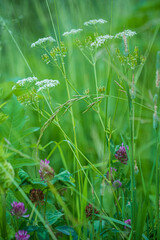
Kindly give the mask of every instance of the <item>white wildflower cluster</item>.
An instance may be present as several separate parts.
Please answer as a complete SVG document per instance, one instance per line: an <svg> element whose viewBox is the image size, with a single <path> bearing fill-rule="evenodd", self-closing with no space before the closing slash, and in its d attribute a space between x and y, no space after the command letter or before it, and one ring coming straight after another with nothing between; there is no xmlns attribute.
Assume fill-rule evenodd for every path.
<svg viewBox="0 0 160 240"><path fill-rule="evenodd" d="M73 35L78 33L84 30L82 29L72 29L68 32L64 32L62 35L62 36L66 36L65 37L69 35Z"/></svg>
<svg viewBox="0 0 160 240"><path fill-rule="evenodd" d="M38 80L37 77L27 77L29 78L25 78L17 81L16 83L17 84L13 86L12 89L12 90L16 89L17 85L18 86L22 87L29 83L32 83Z"/></svg>
<svg viewBox="0 0 160 240"><path fill-rule="evenodd" d="M126 39L127 37L131 37L137 34L135 31L127 30L124 31L119 33L118 32L115 36L115 38L123 38L125 35Z"/></svg>
<svg viewBox="0 0 160 240"><path fill-rule="evenodd" d="M99 36L98 36L95 41L91 43L91 47L96 47L97 48L104 44L105 42L106 41L110 39L113 39L115 37L111 35L107 35L101 36L103 35Z"/></svg>
<svg viewBox="0 0 160 240"><path fill-rule="evenodd" d="M107 23L107 21L103 19L97 19L99 20L95 19L94 20L90 20L86 22L84 22L84 24L85 26L94 25L98 23L101 24Z"/></svg>
<svg viewBox="0 0 160 240"><path fill-rule="evenodd" d="M45 43L48 42L55 42L56 40L50 36L48 37L44 37L46 38L37 39L39 40L31 44L31 48L38 46L40 46Z"/></svg>
<svg viewBox="0 0 160 240"><path fill-rule="evenodd" d="M41 81L36 82L36 84L34 84L40 88L36 91L39 92L43 90L57 86L59 84L60 84L58 80L50 80L46 79Z"/></svg>

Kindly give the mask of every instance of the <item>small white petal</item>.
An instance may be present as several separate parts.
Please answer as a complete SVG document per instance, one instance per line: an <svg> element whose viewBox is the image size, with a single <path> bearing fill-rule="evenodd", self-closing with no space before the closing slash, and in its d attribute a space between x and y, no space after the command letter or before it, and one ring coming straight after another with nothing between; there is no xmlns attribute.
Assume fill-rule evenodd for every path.
<svg viewBox="0 0 160 240"><path fill-rule="evenodd" d="M43 44L47 42L55 42L56 40L50 36L48 37L39 39L35 42L31 44L31 48L42 45Z"/></svg>
<svg viewBox="0 0 160 240"><path fill-rule="evenodd" d="M68 32L65 32L61 35L64 36L73 35L78 33L84 30L82 29L72 29Z"/></svg>
<svg viewBox="0 0 160 240"><path fill-rule="evenodd" d="M115 36L115 38L123 38L124 36L127 37L131 37L137 34L135 31L127 30L125 30L125 31L117 33Z"/></svg>
<svg viewBox="0 0 160 240"><path fill-rule="evenodd" d="M111 35L107 35L101 36L103 35L99 36L98 36L95 41L91 43L91 47L97 47L97 48L104 44L107 40L112 39L115 37Z"/></svg>
<svg viewBox="0 0 160 240"><path fill-rule="evenodd" d="M36 82L36 84L34 84L40 88L36 91L39 92L43 90L57 86L59 84L60 84L58 80L50 80L46 79L41 81Z"/></svg>
<svg viewBox="0 0 160 240"><path fill-rule="evenodd" d="M29 78L25 78L17 81L16 84L16 86L15 84L12 88L12 90L16 89L17 84L18 85L18 86L22 86L22 88L25 84L34 82L38 80L37 77L27 77Z"/></svg>
<svg viewBox="0 0 160 240"><path fill-rule="evenodd" d="M97 19L99 20L95 19L94 20L90 20L86 22L84 22L85 27L86 26L90 25L94 25L98 23L101 24L107 23L107 21L103 19Z"/></svg>

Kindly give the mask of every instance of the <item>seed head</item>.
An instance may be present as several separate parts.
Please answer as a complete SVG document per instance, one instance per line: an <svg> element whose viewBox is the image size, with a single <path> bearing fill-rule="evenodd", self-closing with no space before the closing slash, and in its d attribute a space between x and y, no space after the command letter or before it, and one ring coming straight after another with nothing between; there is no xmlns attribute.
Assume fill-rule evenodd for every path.
<svg viewBox="0 0 160 240"><path fill-rule="evenodd" d="M160 70L157 70L156 73L156 87L159 88L160 88Z"/></svg>
<svg viewBox="0 0 160 240"><path fill-rule="evenodd" d="M86 218L90 218L91 220L93 213L93 208L92 204L88 204L86 207L85 211L86 213ZM99 212L99 210L98 212L96 208L94 208L94 214L98 214Z"/></svg>
<svg viewBox="0 0 160 240"><path fill-rule="evenodd" d="M44 195L42 190L38 189L32 189L31 191L30 189L30 193L29 197L33 204L34 202L36 205L43 204L44 200Z"/></svg>

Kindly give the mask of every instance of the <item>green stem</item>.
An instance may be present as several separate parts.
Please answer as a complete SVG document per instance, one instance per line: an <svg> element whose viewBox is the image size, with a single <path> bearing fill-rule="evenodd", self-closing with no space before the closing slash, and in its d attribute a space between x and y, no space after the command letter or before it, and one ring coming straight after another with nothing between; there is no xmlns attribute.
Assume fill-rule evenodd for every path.
<svg viewBox="0 0 160 240"><path fill-rule="evenodd" d="M44 221L46 218L46 213L47 205L48 193L48 187L47 189L46 197L45 204L44 217Z"/></svg>
<svg viewBox="0 0 160 240"><path fill-rule="evenodd" d="M156 129L156 211L157 227L157 240L159 240L160 238L160 229L159 231L160 225L159 210L159 165L158 150L158 145L159 147L158 138L158 129Z"/></svg>
<svg viewBox="0 0 160 240"><path fill-rule="evenodd" d="M95 60L93 66L94 70L95 82L96 91L97 99L98 101L98 84L97 75L96 68L96 64Z"/></svg>
<svg viewBox="0 0 160 240"><path fill-rule="evenodd" d="M130 152L131 170L131 202L132 204L131 203L132 215L132 225L133 239L135 239L135 182L134 165L134 107L132 99L130 99L129 105L130 119L130 133L131 137Z"/></svg>
<svg viewBox="0 0 160 240"><path fill-rule="evenodd" d="M2 212L1 217L2 215L1 231L2 238L5 240L9 239L7 237L7 230L6 226L7 228L6 215L6 196L5 192L1 187L0 192L1 190L1 200Z"/></svg>
<svg viewBox="0 0 160 240"><path fill-rule="evenodd" d="M29 220L26 225L29 226L30 223L29 223L31 220L33 216L36 206L34 204L34 208L33 206L32 211L29 217Z"/></svg>

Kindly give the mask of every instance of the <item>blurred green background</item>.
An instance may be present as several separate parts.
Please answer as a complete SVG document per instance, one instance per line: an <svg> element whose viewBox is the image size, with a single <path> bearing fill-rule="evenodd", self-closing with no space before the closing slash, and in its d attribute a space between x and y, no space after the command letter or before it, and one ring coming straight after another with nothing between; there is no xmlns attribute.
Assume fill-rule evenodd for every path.
<svg viewBox="0 0 160 240"><path fill-rule="evenodd" d="M98 30L99 34L115 34L126 29L130 29L137 32L136 36L130 39L129 44L130 51L137 45L140 53L147 56L146 62L139 76L138 81L136 86L139 93L135 101L146 106L142 108L136 104L135 113L135 157L137 161L141 159L143 169L146 179L150 173L150 167L153 162L155 147L155 136L152 123L154 105L153 98L155 91L156 55L158 50L160 50L160 34L159 30L160 20L160 0L79 0L48 0L56 30L59 35L68 47L68 52L65 62L68 78L81 95L88 87L91 93L95 94L95 87L93 69L74 44L72 44L71 38L65 39L61 34L72 29L82 28L85 21L102 18L109 22L99 26ZM22 139L23 130L33 127L42 127L44 119L39 117L36 113L29 110L18 104L13 95L12 87L17 80L31 76L31 74L19 50L21 50L34 74L39 80L44 79L58 79L61 84L56 88L51 91L53 108L55 109L59 104L63 104L68 99L65 84L63 78L57 69L45 64L40 57L43 51L30 47L32 42L36 41L40 38L51 36L55 38L50 17L45 0L0 0L0 12L1 16L0 35L0 105L7 100L7 104L0 110L5 113L11 116L0 124L0 135L1 139L5 138L12 143L15 148L27 153L29 156L34 156L34 146L39 136L39 131L27 136ZM76 129L78 145L84 154L94 163L101 163L103 158L104 146L104 133L99 120L96 114L92 109L83 115L83 111L88 107L85 102L81 101L73 105L76 122ZM109 98L108 116L111 117L111 122L114 129L117 129L113 136L112 140L114 144L121 144L121 135L127 140L129 136L128 123L127 103L123 100L118 101L114 98ZM97 63L98 86L103 86L107 87L108 77L108 65L106 60L109 56L101 49L100 58ZM45 133L40 144L43 146L52 141L60 141L65 139L56 126L52 125ZM73 139L71 122L69 112L59 119L61 124L71 139ZM70 169L72 169L72 165L73 157L65 141L62 145L63 153ZM118 81L118 75L113 71L110 95L118 96L119 88L114 80ZM53 164L56 171L63 166L60 155L57 149L53 156ZM43 160L53 147L51 144L46 150L40 152L40 156ZM110 44L111 51L117 47L122 48L121 40L119 43L114 43ZM103 114L101 115L105 118L105 100L101 105ZM93 30L88 28L86 34L93 34ZM125 98L125 94L121 91L119 97ZM71 88L71 98L76 94ZM4 25L4 22L11 32L9 33ZM116 113L114 112L116 104L118 104ZM116 67L121 71L117 61ZM43 107L48 111L47 105ZM83 159L82 164L87 164Z"/></svg>

